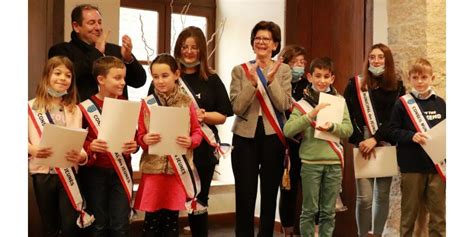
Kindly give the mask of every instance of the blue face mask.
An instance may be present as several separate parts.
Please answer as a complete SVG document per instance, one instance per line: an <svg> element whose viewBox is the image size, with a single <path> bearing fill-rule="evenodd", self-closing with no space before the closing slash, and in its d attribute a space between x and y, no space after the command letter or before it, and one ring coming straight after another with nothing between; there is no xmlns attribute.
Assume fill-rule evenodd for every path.
<svg viewBox="0 0 474 237"><path fill-rule="evenodd" d="M293 83L299 81L304 74L304 67L303 67L296 66L292 68L292 81Z"/></svg>
<svg viewBox="0 0 474 237"><path fill-rule="evenodd" d="M67 91L62 92L58 92L53 89L49 87L47 89L48 94L53 97L57 97L55 98L61 97L67 94L68 94Z"/></svg>
<svg viewBox="0 0 474 237"><path fill-rule="evenodd" d="M377 67L373 67L375 66L370 65L368 69L373 75L373 76L377 77L383 74L384 72L384 65Z"/></svg>

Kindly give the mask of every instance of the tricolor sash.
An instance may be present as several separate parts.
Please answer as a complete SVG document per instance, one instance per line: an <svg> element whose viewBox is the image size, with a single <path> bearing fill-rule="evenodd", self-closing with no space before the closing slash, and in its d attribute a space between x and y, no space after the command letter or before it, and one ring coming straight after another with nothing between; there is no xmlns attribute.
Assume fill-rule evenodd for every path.
<svg viewBox="0 0 474 237"><path fill-rule="evenodd" d="M167 155L168 159L172 165L173 169L181 184L186 193L188 201L185 205L189 213L196 213L202 211L207 208L199 202L198 203L197 196L200 191L201 187L200 183L200 179L194 165L189 162L185 155L177 156L179 155L173 155L175 156ZM154 94L150 94L143 102L148 106L145 106L145 113L150 115L150 107L160 105L159 101Z"/></svg>
<svg viewBox="0 0 474 237"><path fill-rule="evenodd" d="M211 129L206 123L202 122L200 124L201 129L203 133L203 137L209 145L215 148L214 154L217 159L218 159L225 156L231 149L231 145L227 143L222 143L218 142L215 136L215 135ZM180 81L180 85L181 87L192 100L194 104L195 107L199 109L200 108L195 98L196 96L194 92L191 89L185 82L185 81L180 78L179 81Z"/></svg>
<svg viewBox="0 0 474 237"><path fill-rule="evenodd" d="M355 82L356 90L359 102L364 119L367 126L371 135L374 135L375 133L378 129L378 123L374 108L373 107L369 91L362 91L361 88L360 84L362 80L362 76L355 76L354 80Z"/></svg>
<svg viewBox="0 0 474 237"><path fill-rule="evenodd" d="M127 197L130 203L132 199L132 189L133 181L130 173L128 169L127 164L123 155L119 152L107 152L106 154L109 158L119 178L126 193ZM98 106L90 99L88 99L79 104L79 107L83 113L89 124L89 127L94 135L98 138L98 128L100 127L101 117L101 112Z"/></svg>
<svg viewBox="0 0 474 237"><path fill-rule="evenodd" d="M63 186L74 209L79 212L79 216L76 223L80 228L85 228L91 225L95 220L94 215L88 214L85 210L86 204L83 199L72 168L60 168L54 167L55 170ZM54 122L47 111L44 113L38 112L32 109L33 107L34 100L28 103L28 112L29 116L32 121L37 132L39 138L41 138L44 126L48 123L54 124Z"/></svg>
<svg viewBox="0 0 474 237"><path fill-rule="evenodd" d="M284 169L284 173L282 185L283 188L289 190L290 188L289 172L291 168L291 163L289 155L289 148L285 137L282 130L284 123L282 116L282 113L277 113L274 109L272 102L269 97L265 85L268 83L260 67L257 67L256 71L259 78L257 81L257 90L256 95L259 102L261 106L263 113L276 133L279 139L282 143L285 148ZM248 80L251 80L252 76L250 73L248 64L252 64L256 62L251 61L250 62L241 64L244 71Z"/></svg>
<svg viewBox="0 0 474 237"><path fill-rule="evenodd" d="M337 155L341 163L341 166L342 176L344 172L344 164L343 147L341 144L331 141L326 141ZM293 103L293 107L297 109L304 115L311 111L313 108L313 106L305 100L301 99L300 101ZM336 200L336 212L340 212L348 210L347 209L347 208L343 203L339 193ZM311 126L316 129L316 121L311 121ZM340 193L342 193L342 189L341 187Z"/></svg>
<svg viewBox="0 0 474 237"><path fill-rule="evenodd" d="M341 144L334 142L330 141L326 141L337 155L341 163L341 168L344 169L344 163L343 148ZM301 98L301 100L295 103L294 104L295 109L296 108L304 115L310 112L313 108L313 106L305 100ZM311 126L316 129L316 121L311 121Z"/></svg>
<svg viewBox="0 0 474 237"><path fill-rule="evenodd" d="M406 95L399 97L408 114L417 132L424 133L431 129L429 124L426 120L424 115L421 109L416 102L416 101L411 94L406 94ZM445 182L446 180L446 162L444 161L440 162L436 162L432 160L435 166L438 173Z"/></svg>

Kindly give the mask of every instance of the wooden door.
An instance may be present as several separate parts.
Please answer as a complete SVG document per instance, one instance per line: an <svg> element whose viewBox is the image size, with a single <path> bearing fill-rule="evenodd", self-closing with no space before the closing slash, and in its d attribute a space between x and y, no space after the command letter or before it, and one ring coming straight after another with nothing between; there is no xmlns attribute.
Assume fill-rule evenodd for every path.
<svg viewBox="0 0 474 237"><path fill-rule="evenodd" d="M287 0L286 23L286 44L296 44L305 47L308 53L308 62L317 57L328 56L334 61L336 79L334 85L338 92L343 94L349 78L361 72L367 49L372 45L372 12L373 0L330 0ZM345 141L345 164L342 199L348 210L336 214L336 228L333 236L357 236L357 229L355 217L355 199L356 195L352 156L352 146Z"/></svg>

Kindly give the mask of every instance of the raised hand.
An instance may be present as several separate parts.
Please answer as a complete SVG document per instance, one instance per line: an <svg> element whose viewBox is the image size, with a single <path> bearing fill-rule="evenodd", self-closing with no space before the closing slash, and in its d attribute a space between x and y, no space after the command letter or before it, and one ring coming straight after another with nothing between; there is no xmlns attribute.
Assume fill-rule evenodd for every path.
<svg viewBox="0 0 474 237"><path fill-rule="evenodd" d="M308 115L310 119L314 119L321 109L323 109L331 104L328 103L321 103L317 105L313 110L308 113Z"/></svg>
<svg viewBox="0 0 474 237"><path fill-rule="evenodd" d="M133 47L131 38L127 35L123 35L122 38L121 54L125 62L130 62L132 59L132 51Z"/></svg>
<svg viewBox="0 0 474 237"><path fill-rule="evenodd" d="M95 48L101 52L103 55L105 52L105 48L107 39L109 34L110 34L110 30L106 30L108 31L104 31L101 35L97 40L95 44Z"/></svg>
<svg viewBox="0 0 474 237"><path fill-rule="evenodd" d="M283 58L281 56L276 62L271 69L267 74L267 79L269 85L274 79L276 73L283 62Z"/></svg>

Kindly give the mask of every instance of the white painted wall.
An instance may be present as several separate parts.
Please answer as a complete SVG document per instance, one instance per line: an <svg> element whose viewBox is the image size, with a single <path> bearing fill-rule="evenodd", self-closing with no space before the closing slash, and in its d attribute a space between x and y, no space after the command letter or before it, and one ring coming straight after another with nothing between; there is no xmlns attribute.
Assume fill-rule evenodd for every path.
<svg viewBox="0 0 474 237"><path fill-rule="evenodd" d="M64 41L70 41L70 34L72 30L71 23L71 12L77 5L84 4L91 4L98 7L102 15L102 24L104 31L110 30L110 34L108 35L107 42L118 44L119 34L119 18L120 0L108 0L104 1L96 0L65 0L65 4L64 37Z"/></svg>
<svg viewBox="0 0 474 237"><path fill-rule="evenodd" d="M373 42L374 44L381 43L388 45L388 21L387 4L387 0L374 0L373 27L374 27L373 32Z"/></svg>
<svg viewBox="0 0 474 237"><path fill-rule="evenodd" d="M217 0L216 27L225 19L225 28L222 37L219 41L216 53L216 70L225 85L228 92L231 80L231 71L234 66L256 58L250 43L250 36L252 28L261 20L272 21L280 26L282 35L282 46L284 46L285 24L285 0L263 0L259 1L249 0ZM234 183L233 175L231 165L230 155L227 159L221 159L218 169L221 174L219 181L226 183ZM235 117L227 118L226 123L219 127L220 136L222 141L232 143L232 137L231 128ZM259 217L260 207L260 196L258 193L255 213ZM279 221L279 216L277 211L277 218Z"/></svg>

